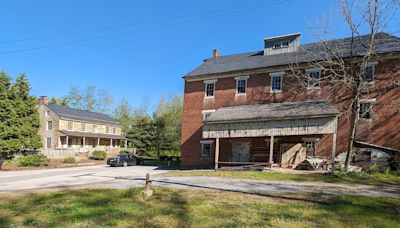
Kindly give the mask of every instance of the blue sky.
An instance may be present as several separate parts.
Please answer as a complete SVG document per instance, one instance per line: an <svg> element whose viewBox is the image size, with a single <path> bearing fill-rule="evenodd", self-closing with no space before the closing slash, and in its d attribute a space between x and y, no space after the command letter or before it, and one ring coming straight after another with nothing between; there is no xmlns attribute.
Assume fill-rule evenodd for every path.
<svg viewBox="0 0 400 228"><path fill-rule="evenodd" d="M143 1L121 0L34 0L2 0L0 4L0 26L2 30L0 40L0 70L4 70L14 77L23 72L27 75L32 85L33 95L61 96L66 95L72 85L86 86L91 85L105 89L116 99L126 98L134 105L139 105L144 97L154 105L161 94L183 94L182 76L201 63L203 59L210 57L213 49L218 48L221 55L258 50L262 49L263 41L265 37L297 32L302 33L301 43L316 41L311 28L325 16L333 18L339 34L343 27L343 22L337 19L339 14L337 1L333 0L207 0L196 1L178 0L149 0ZM261 3L276 3L247 11L239 11L243 8L234 9L237 13L227 14L227 10L220 10L246 5ZM63 45L58 45L92 38L97 38L89 41ZM153 23L139 24L137 23L159 20ZM26 50L43 46L48 46L40 49ZM98 29L105 27L115 27L112 29ZM35 39L44 35L45 39ZM103 36L110 36L103 39L98 38ZM222 14L228 15L213 17ZM176 23L180 25L169 26ZM115 35L125 33L128 35ZM25 41L14 42L21 39ZM18 52L14 50L25 50Z"/></svg>

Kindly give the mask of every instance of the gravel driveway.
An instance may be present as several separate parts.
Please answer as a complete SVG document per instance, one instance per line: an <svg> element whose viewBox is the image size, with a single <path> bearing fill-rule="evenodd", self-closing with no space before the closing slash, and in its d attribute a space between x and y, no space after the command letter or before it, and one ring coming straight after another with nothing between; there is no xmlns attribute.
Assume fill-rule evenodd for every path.
<svg viewBox="0 0 400 228"><path fill-rule="evenodd" d="M96 166L72 168L26 171L0 172L0 193L19 193L45 190L50 189L99 188L126 188L144 186L144 179L147 172L153 174L153 186L189 189L209 189L231 191L265 195L280 193L314 193L337 194L356 195L380 197L391 197L400 198L400 188L379 186L361 185L339 184L315 182L273 181L250 180L200 176L196 177L168 177L156 176L169 171L152 166L142 166L120 167L112 168L104 166Z"/></svg>

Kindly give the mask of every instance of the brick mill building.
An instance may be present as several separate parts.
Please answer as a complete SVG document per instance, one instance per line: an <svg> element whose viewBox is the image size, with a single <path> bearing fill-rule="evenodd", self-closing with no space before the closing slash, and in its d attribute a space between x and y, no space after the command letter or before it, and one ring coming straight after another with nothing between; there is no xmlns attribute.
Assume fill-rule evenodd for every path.
<svg viewBox="0 0 400 228"><path fill-rule="evenodd" d="M120 149L121 140L126 141L122 135L120 123L108 115L79 109L71 108L60 105L50 104L46 96L42 96L39 100L39 108L41 125L40 126L40 133L43 143L43 147L42 152L51 157L67 157L79 152L91 152L95 150L102 150L111 153L118 153Z"/></svg>
<svg viewBox="0 0 400 228"><path fill-rule="evenodd" d="M246 53L223 56L219 56L218 51L214 50L212 58L204 60L202 64L185 76L184 103L181 149L182 153L181 165L188 167L211 167L232 164L254 164L259 162L267 164L274 163L289 166L293 166L308 156L324 157L328 159L347 150L350 125L350 114L344 111L352 103L345 97L341 97L332 89L334 85L324 78L323 70L310 67L310 61L318 61L319 43L300 44L300 33L289 35L264 39L264 50ZM385 148L400 149L400 87L389 88L383 87L389 78L399 77L400 49L400 38L384 33L378 33L373 58L366 69L365 77L369 78L368 85L371 90L380 90L380 93L371 92L360 100L360 111L356 134L356 141L361 144ZM311 77L307 86L301 86L293 75L291 67L295 63ZM331 42L341 41L341 58L348 58L350 38L330 41ZM355 39L357 51L361 53L363 48L362 43L368 39L368 35Z"/></svg>

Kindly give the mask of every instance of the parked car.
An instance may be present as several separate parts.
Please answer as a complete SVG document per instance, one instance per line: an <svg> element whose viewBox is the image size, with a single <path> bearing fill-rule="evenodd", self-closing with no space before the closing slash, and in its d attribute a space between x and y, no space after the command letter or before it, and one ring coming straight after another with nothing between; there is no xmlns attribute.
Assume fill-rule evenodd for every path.
<svg viewBox="0 0 400 228"><path fill-rule="evenodd" d="M134 165L142 165L144 164L144 160L141 158L135 155L125 154L121 154L108 158L107 161L107 165L110 165L111 167L118 166L125 166L123 167Z"/></svg>

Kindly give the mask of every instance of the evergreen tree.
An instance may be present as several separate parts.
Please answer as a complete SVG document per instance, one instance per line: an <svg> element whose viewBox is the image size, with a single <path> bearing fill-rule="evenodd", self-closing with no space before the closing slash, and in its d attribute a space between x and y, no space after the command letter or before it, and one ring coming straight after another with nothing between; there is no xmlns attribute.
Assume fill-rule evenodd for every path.
<svg viewBox="0 0 400 228"><path fill-rule="evenodd" d="M37 149L41 147L41 140L39 134L39 127L40 123L37 105L37 101L35 97L29 95L30 90L30 86L24 74L18 77L14 85L13 85L10 77L5 72L0 72L0 155L8 152L12 153L21 151L25 149Z"/></svg>

